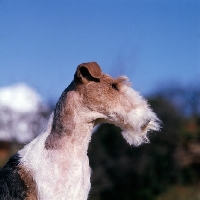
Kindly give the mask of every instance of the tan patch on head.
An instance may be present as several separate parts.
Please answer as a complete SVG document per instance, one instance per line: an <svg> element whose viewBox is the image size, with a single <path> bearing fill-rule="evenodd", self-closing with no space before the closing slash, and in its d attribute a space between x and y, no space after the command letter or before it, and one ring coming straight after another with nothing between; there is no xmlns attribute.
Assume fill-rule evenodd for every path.
<svg viewBox="0 0 200 200"><path fill-rule="evenodd" d="M99 82L92 81L87 84L83 84L80 93L82 93L83 97L83 103L93 110L107 114L111 108L121 105L120 104L120 100L121 96L120 88L124 83L127 79L123 77L120 77L116 79L109 76L110 75L103 74Z"/></svg>
<svg viewBox="0 0 200 200"><path fill-rule="evenodd" d="M27 191L26 196L27 196L25 200L35 200L39 199L37 197L37 193L36 184L34 180L33 179L32 173L26 169L21 165L19 167L18 174L19 174L21 178L24 182L27 188Z"/></svg>

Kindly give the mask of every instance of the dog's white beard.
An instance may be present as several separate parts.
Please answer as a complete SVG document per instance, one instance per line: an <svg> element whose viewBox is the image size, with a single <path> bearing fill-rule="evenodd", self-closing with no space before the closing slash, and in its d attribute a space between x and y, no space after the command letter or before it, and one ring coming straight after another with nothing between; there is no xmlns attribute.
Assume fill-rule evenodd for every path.
<svg viewBox="0 0 200 200"><path fill-rule="evenodd" d="M130 102L134 102L132 105L133 109L127 112L120 111L122 112L118 112L118 116L121 120L122 119L123 123L119 125L121 127L123 136L130 145L138 146L143 143L148 143L149 141L148 136L148 132L153 131L158 131L160 128L160 121L157 117L156 115L149 106L147 102L140 94L129 87L124 87L124 92L126 95L128 101Z"/></svg>
<svg viewBox="0 0 200 200"><path fill-rule="evenodd" d="M127 119L125 119L125 126L121 127L122 131L122 134L124 138L130 145L137 146L141 145L143 143L149 143L148 134L148 132L153 131L157 131L160 129L159 120L151 109L147 107L144 111L145 114L144 117L140 117L142 116L137 114L137 109L130 112Z"/></svg>

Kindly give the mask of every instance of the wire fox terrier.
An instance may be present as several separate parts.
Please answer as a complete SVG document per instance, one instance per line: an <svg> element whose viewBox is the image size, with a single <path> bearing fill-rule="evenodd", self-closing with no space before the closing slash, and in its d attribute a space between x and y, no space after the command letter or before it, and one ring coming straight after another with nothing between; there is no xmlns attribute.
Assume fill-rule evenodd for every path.
<svg viewBox="0 0 200 200"><path fill-rule="evenodd" d="M130 145L138 146L149 141L147 135L149 131L159 131L159 120L148 104L139 93L131 88L127 78L123 76L117 78L113 78L106 74L102 73L101 69L96 62L80 64L77 68L72 82L64 91L59 99L51 116L46 130L11 158L5 166L0 171L0 199L19 200L25 199L28 200L86 200L91 186L90 181L90 177L91 173L87 153L89 143L91 139L91 133L94 126L101 123L109 123L114 124L122 129L122 135Z"/></svg>

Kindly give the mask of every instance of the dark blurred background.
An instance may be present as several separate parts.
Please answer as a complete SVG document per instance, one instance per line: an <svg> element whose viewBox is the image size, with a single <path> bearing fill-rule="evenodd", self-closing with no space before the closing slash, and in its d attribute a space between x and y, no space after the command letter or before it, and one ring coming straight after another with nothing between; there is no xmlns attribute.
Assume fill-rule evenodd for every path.
<svg viewBox="0 0 200 200"><path fill-rule="evenodd" d="M200 0L165 0L161 1L155 0L150 1L146 0L120 1L110 0L105 2L88 0L83 1L73 0L47 0L36 1L30 0L9 0L0 2L0 168L6 163L10 156L39 134L44 128L59 96L72 80L77 65L83 62L95 61L99 63L103 71L115 77L121 75L128 75L133 87L147 98L149 103L162 121L162 128L160 132L154 133L149 133L150 143L144 144L139 147L130 147L122 137L120 128L107 124L103 124L95 128L88 152L92 174L91 178L92 186L88 200L175 200L200 200L200 80Z"/></svg>

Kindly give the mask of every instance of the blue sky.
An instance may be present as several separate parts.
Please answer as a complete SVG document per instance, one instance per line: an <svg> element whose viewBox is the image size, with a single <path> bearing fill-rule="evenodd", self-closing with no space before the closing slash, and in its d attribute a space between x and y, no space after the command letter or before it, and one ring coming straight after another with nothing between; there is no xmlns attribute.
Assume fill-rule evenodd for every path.
<svg viewBox="0 0 200 200"><path fill-rule="evenodd" d="M171 82L189 84L199 84L200 70L200 1L196 0L110 0L103 1L97 0L75 0L71 1L51 0L0 0L0 87L7 86L19 82L25 82L36 89L42 96L46 100L56 100L60 95L64 88L68 86L72 79L77 65L83 62L94 61L98 62L104 72L108 73L116 77L123 74L127 75L131 81L134 88L144 94L150 94L160 87Z"/></svg>

